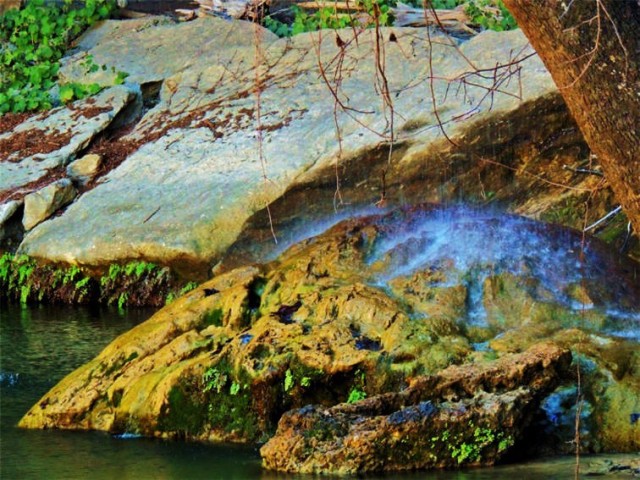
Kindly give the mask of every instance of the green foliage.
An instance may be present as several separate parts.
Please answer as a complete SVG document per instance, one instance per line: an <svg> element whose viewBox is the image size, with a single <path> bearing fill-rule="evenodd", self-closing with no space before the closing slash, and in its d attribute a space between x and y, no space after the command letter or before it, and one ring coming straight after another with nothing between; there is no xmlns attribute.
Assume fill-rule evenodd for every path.
<svg viewBox="0 0 640 480"><path fill-rule="evenodd" d="M241 386L240 384L234 381L231 383L230 390L230 395L234 396L238 394L240 390Z"/></svg>
<svg viewBox="0 0 640 480"><path fill-rule="evenodd" d="M34 259L26 255L13 255L5 252L0 258L0 296L19 300L21 304L26 304L32 301L41 301L45 298L56 300L54 292L57 287L63 288L67 296L78 302L84 301L89 293L89 285L91 278L85 275L78 266L61 267L52 265L38 265Z"/></svg>
<svg viewBox="0 0 640 480"><path fill-rule="evenodd" d="M118 310L123 310L124 308L127 304L129 297L129 293L127 292L122 292L119 296L117 306L118 306Z"/></svg>
<svg viewBox="0 0 640 480"><path fill-rule="evenodd" d="M354 23L349 16L338 14L337 10L331 7L324 7L313 13L308 13L298 8L294 9L295 14L295 18L291 28L291 34L294 35L301 33L323 29L336 29L345 28L350 26Z"/></svg>
<svg viewBox="0 0 640 480"><path fill-rule="evenodd" d="M59 94L60 101L65 104L75 100L84 98L96 94L102 90L102 88L98 83L86 84L74 82L60 85Z"/></svg>
<svg viewBox="0 0 640 480"><path fill-rule="evenodd" d="M390 9L397 4L397 0L357 0L357 5L362 6L373 20L371 24L364 26L372 26L376 23L381 26L389 26L393 25L394 19L393 15Z"/></svg>
<svg viewBox="0 0 640 480"><path fill-rule="evenodd" d="M179 294L181 296L197 288L198 284L198 283L191 281L192 282L188 282L185 286L180 289Z"/></svg>
<svg viewBox="0 0 640 480"><path fill-rule="evenodd" d="M320 370L311 370L301 365L296 365L291 368L287 369L283 383L284 392L290 395L295 395L294 389L297 385L305 389L311 386L314 378L320 378L324 373Z"/></svg>
<svg viewBox="0 0 640 480"><path fill-rule="evenodd" d="M364 389L366 381L365 373L359 370L357 370L354 376L353 384L348 394L347 403L355 403L364 399L368 396L367 395Z"/></svg>
<svg viewBox="0 0 640 480"><path fill-rule="evenodd" d="M114 264L110 265L107 273L100 278L101 296L101 300L109 304L117 303L118 309L124 309L127 305L134 304L139 304L141 295L145 296L150 295L154 287L158 287L164 285L168 281L169 271L151 262L139 261L134 261L124 265ZM133 293L132 288L138 289L138 293Z"/></svg>
<svg viewBox="0 0 640 480"><path fill-rule="evenodd" d="M62 266L37 262L27 255L0 254L0 297L23 302L42 301L57 303L86 303L93 300L109 305L116 304L120 310L130 305L156 305L160 298L164 297L170 288L175 288L170 270L149 262L134 262L124 265L112 264L102 277L96 279L77 265ZM183 292L195 288L196 283L190 282L179 291Z"/></svg>
<svg viewBox="0 0 640 480"><path fill-rule="evenodd" d="M6 281L8 277L13 257L13 255L9 253L4 253L0 258L0 281Z"/></svg>
<svg viewBox="0 0 640 480"><path fill-rule="evenodd" d="M375 18L380 26L389 26L393 24L393 18L390 8L396 4L396 0L356 0L355 4L364 9L372 20L367 24L361 24L354 14L341 13L334 7L328 6L311 13L293 5L292 10L295 16L293 23L289 25L267 16L264 20L264 26L280 37L288 37L302 33L324 29L340 29L350 27L371 27L375 25Z"/></svg>
<svg viewBox="0 0 640 480"><path fill-rule="evenodd" d="M465 0L431 0L430 6L435 9L453 9L465 2ZM410 3L416 6L423 6L421 1L419 5L417 5L413 2Z"/></svg>
<svg viewBox="0 0 640 480"><path fill-rule="evenodd" d="M204 392L214 391L217 393L221 393L227 382L229 378L227 372L222 371L217 366L209 368L203 375L204 388Z"/></svg>
<svg viewBox="0 0 640 480"><path fill-rule="evenodd" d="M497 453L502 453L514 444L512 436L507 436L502 432L497 432L490 428L484 427L474 427L473 423L470 423L469 428L474 428L473 433L473 438L468 441L460 442L465 436L461 433L453 435L448 431L443 432L442 436L431 437L432 447L434 442L441 441L446 443L452 459L456 460L458 464L478 462L482 459L482 454L485 449L497 448Z"/></svg>
<svg viewBox="0 0 640 480"><path fill-rule="evenodd" d="M221 362L215 366L209 368L203 375L203 392L206 396L208 404L206 417L212 427L222 429L226 432L238 432L247 438L254 438L257 434L257 424L256 417L251 408L252 404L248 382L243 381L234 374L229 364L225 362Z"/></svg>
<svg viewBox="0 0 640 480"><path fill-rule="evenodd" d="M266 16L263 22L263 26L275 34L279 37L290 37L292 34L290 25L273 18L270 16Z"/></svg>
<svg viewBox="0 0 640 480"><path fill-rule="evenodd" d="M284 390L285 392L289 392L293 387L295 383L292 371L288 368L285 374L284 385Z"/></svg>
<svg viewBox="0 0 640 480"><path fill-rule="evenodd" d="M179 297L193 290L198 287L198 283L191 281L184 285L178 292L172 291L168 293L165 299L165 305L168 305L174 301ZM215 311L207 315L207 323L212 324L219 325L215 319ZM222 317L220 313L220 318L216 319L219 323Z"/></svg>
<svg viewBox="0 0 640 480"><path fill-rule="evenodd" d="M73 8L71 0L65 0L61 7L51 2L45 4L44 0L30 0L22 10L11 9L0 17L0 114L8 112L22 112L52 108L52 103L49 92L54 85L60 65L59 61L74 38L97 21L108 17L116 4L111 0L86 0L81 8ZM66 84L60 87L60 94L62 101L70 101L74 98L80 98L100 89L97 85Z"/></svg>
<svg viewBox="0 0 640 480"><path fill-rule="evenodd" d="M502 0L427 0L429 8L450 10L458 7L462 5L465 12L474 24L485 29L500 31L512 30L518 28L515 19L504 5ZM407 3L416 7L423 7L423 0L409 0Z"/></svg>
<svg viewBox="0 0 640 480"><path fill-rule="evenodd" d="M8 295L13 294L17 296L21 304L27 304L31 295L33 286L32 275L36 267L35 261L26 255L13 255L5 252L0 259L0 289L5 290Z"/></svg>
<svg viewBox="0 0 640 480"><path fill-rule="evenodd" d="M355 387L353 387L350 391L347 399L347 403L351 404L362 400L366 398L367 396L366 392Z"/></svg>
<svg viewBox="0 0 640 480"><path fill-rule="evenodd" d="M486 29L497 31L506 31L518 28L517 24L514 18L505 6L501 0L471 0L466 3L465 12L471 19L473 23L478 25Z"/></svg>
<svg viewBox="0 0 640 480"><path fill-rule="evenodd" d="M394 21L391 8L396 6L398 0L356 0L355 4L363 9L368 15L370 19L367 24L362 24L354 14L341 13L333 7L329 6L321 8L314 12L310 13L298 7L292 7L295 16L293 23L289 25L267 16L264 20L264 26L280 37L288 37L301 33L323 29L337 29L351 27L365 28L374 26L377 22L381 26L392 26ZM516 22L501 0L427 0L427 7L437 9L452 9L463 5L465 12L476 26L497 31L511 30L517 28ZM423 0L409 0L408 3L416 7L423 7Z"/></svg>

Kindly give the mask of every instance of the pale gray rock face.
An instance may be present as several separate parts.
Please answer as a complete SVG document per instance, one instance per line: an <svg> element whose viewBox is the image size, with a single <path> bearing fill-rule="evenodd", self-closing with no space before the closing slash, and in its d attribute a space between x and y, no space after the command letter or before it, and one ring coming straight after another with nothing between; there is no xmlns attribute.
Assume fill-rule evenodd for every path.
<svg viewBox="0 0 640 480"><path fill-rule="evenodd" d="M8 221L12 218L19 207L23 204L22 200L19 201L15 200L11 200L0 205L0 241L5 238L5 227Z"/></svg>
<svg viewBox="0 0 640 480"><path fill-rule="evenodd" d="M158 105L148 111L125 141L151 139L62 215L34 229L24 240L20 251L53 260L97 264L141 257L168 264L187 263L200 266L214 264L239 235L246 220L292 188L318 180L318 173L334 167L335 163L360 156L367 163L367 153L377 148L386 148L393 119L395 143L404 145L404 153L394 160L400 168L413 167L420 162L418 153L443 140L434 108L429 82L429 55L437 76L451 79L470 71L470 62L479 68L494 68L497 62L507 63L516 55L532 52L520 31L504 33L486 32L458 46L464 56L457 54L451 39L432 33L431 47L424 29L386 29L382 31L386 62L386 76L393 101L393 118L380 93L379 74L374 63L375 32L366 31L346 48L341 70L337 69L343 51L336 44L335 33L326 31L277 40L270 32L248 23L206 18L184 24L147 27L143 22L107 22L80 41L80 48L92 47L68 62L63 71L69 80L90 81L97 80L73 73L85 54L91 54L96 61L130 73L129 79L141 83L163 81ZM489 119L520 108L521 103L557 91L539 59L535 56L522 63L519 77L501 83L499 91L487 96L487 89L470 85L457 92L445 81L435 80L433 86L437 112L450 138L463 134L479 119ZM348 109L340 110L322 75L335 87L336 76L341 74L339 98ZM256 74L263 87L260 96L260 118L257 122ZM473 77L475 82L489 86L493 80ZM350 42L350 29L339 32L344 41ZM253 41L257 35L262 40L258 51ZM393 31L398 41L387 41ZM326 188L335 191L335 179ZM336 120L340 129L341 143L336 132Z"/></svg>
<svg viewBox="0 0 640 480"><path fill-rule="evenodd" d="M69 179L61 179L35 192L25 196L24 201L25 208L24 210L23 225L26 231L31 229L48 218L61 207L71 202L76 197L76 191Z"/></svg>
<svg viewBox="0 0 640 480"><path fill-rule="evenodd" d="M86 147L93 138L110 124L118 113L132 101L137 94L136 89L129 86L122 85L106 89L90 99L74 103L73 108L59 107L46 114L41 114L31 118L17 126L13 131L0 134L0 142L6 141L10 142L19 136L32 136L36 147L41 146L43 153L25 154L25 150L15 150L8 158L0 159L0 193L19 187L38 180L47 175L50 170L63 166L70 162L80 150Z"/></svg>
<svg viewBox="0 0 640 480"><path fill-rule="evenodd" d="M229 54L253 57L253 25L248 22L232 22L210 17L202 18L195 21L176 24L163 17L146 17L132 20L103 22L83 36L77 44L77 53L64 59L59 74L62 82L98 83L102 85L112 85L118 71L128 73L127 81L142 85L163 80L189 68L203 69L209 64L228 63L231 70L238 59ZM92 57L93 62L99 66L106 65L106 71L101 68L94 72L89 72L86 66L88 54ZM273 42L278 37L258 26L265 43Z"/></svg>
<svg viewBox="0 0 640 480"><path fill-rule="evenodd" d="M0 227L8 220L12 217L16 210L21 206L23 202L19 201L12 200L0 205Z"/></svg>
<svg viewBox="0 0 640 480"><path fill-rule="evenodd" d="M102 157L97 154L87 154L81 158L70 163L67 167L66 172L68 177L82 184L85 184L94 178L98 174L102 161Z"/></svg>

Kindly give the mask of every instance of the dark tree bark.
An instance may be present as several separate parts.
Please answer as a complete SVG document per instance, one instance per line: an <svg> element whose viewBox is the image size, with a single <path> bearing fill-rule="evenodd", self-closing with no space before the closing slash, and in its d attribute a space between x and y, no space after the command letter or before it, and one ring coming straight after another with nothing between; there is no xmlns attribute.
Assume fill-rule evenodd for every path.
<svg viewBox="0 0 640 480"><path fill-rule="evenodd" d="M551 74L592 151L596 156L615 195L633 225L635 232L640 233L640 2L636 0L504 0L504 4L510 11Z"/></svg>

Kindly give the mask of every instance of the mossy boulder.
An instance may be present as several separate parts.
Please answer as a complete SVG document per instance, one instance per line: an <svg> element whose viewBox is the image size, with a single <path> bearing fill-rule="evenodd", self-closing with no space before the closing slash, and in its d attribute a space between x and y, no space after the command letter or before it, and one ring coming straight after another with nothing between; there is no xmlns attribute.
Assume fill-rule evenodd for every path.
<svg viewBox="0 0 640 480"><path fill-rule="evenodd" d="M20 422L23 427L79 428L214 440L253 441L271 436L284 412L313 404L329 408L341 403L401 390L424 375L432 376L452 365L480 366L526 350L551 339L560 348L573 351L578 363L582 362L582 392L591 412L584 446L591 451L637 449L637 424L629 423L629 415L638 411L640 370L637 355L637 316L640 309L639 266L610 252L596 240L590 241L585 252L588 261L580 266L582 235L517 217L472 209L428 205L343 222L317 237L299 242L269 264L238 268L213 278L155 314L151 319L115 340L95 359L68 376L31 409ZM546 444L566 441L563 425L537 409ZM560 388L575 388L576 375L571 370L557 378ZM596 292L591 285L610 285Z"/></svg>

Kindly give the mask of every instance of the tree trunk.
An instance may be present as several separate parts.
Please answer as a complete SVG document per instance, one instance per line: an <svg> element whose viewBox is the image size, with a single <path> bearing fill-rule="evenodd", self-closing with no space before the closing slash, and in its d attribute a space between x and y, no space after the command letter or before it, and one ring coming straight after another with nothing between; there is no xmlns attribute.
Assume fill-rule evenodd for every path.
<svg viewBox="0 0 640 480"><path fill-rule="evenodd" d="M635 232L640 233L640 3L636 0L503 0L551 74L592 151L596 156L615 195L633 225Z"/></svg>

